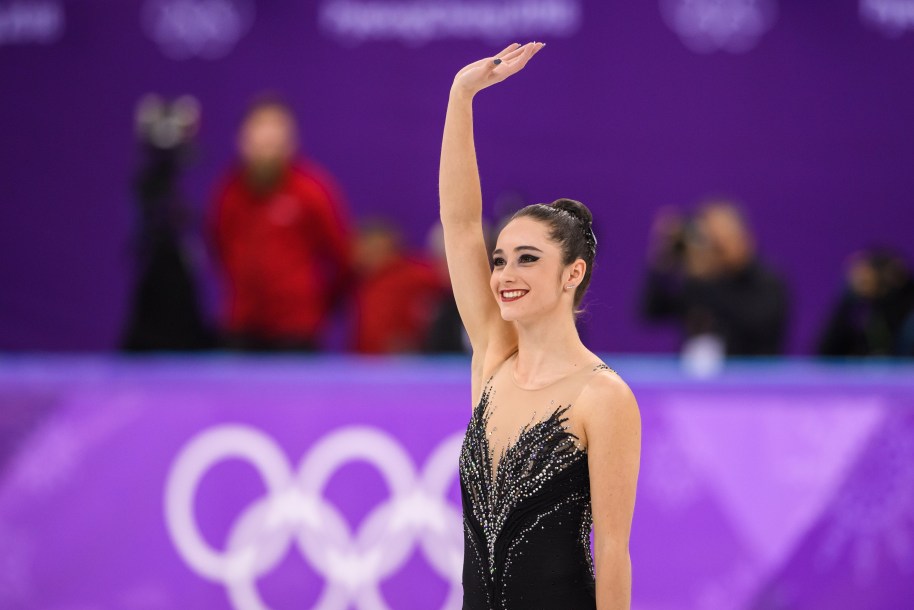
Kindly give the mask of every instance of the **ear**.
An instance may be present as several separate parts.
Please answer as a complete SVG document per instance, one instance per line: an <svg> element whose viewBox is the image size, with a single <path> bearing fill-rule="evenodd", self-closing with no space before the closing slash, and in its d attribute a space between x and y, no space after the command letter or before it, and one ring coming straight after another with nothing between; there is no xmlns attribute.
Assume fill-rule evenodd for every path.
<svg viewBox="0 0 914 610"><path fill-rule="evenodd" d="M579 258L567 267L565 277L565 283L574 283L576 287L583 279L586 271L586 262L582 259Z"/></svg>

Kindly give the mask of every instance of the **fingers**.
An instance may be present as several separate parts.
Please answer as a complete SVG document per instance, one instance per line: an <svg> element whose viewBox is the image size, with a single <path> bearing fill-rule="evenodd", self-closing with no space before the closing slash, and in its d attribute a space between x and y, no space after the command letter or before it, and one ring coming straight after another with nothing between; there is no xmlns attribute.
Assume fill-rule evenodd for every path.
<svg viewBox="0 0 914 610"><path fill-rule="evenodd" d="M516 63L520 63L520 67L523 67L529 59L543 47L544 43L531 42L507 54L503 59L505 63L512 65Z"/></svg>
<svg viewBox="0 0 914 610"><path fill-rule="evenodd" d="M504 60L505 55L521 46L519 43L513 43L507 47L495 56L495 58L500 58Z"/></svg>
<svg viewBox="0 0 914 610"><path fill-rule="evenodd" d="M534 53L544 46L544 43L537 43L533 42L522 45L518 43L513 43L494 56L489 58L485 58L472 63L466 66L457 73L459 75L471 69L479 67L486 67L490 71L502 63L508 63L524 55L524 53ZM502 61L495 62L496 59Z"/></svg>
<svg viewBox="0 0 914 610"><path fill-rule="evenodd" d="M516 47L515 49L509 52L504 54L501 58L504 62L509 63L526 52L533 43L528 43L528 44Z"/></svg>
<svg viewBox="0 0 914 610"><path fill-rule="evenodd" d="M513 43L492 58L485 60L486 62L487 71L491 72L499 65L515 54L518 49L522 48L519 43Z"/></svg>
<svg viewBox="0 0 914 610"><path fill-rule="evenodd" d="M530 59L546 45L543 43L537 43L533 42L526 45L508 54L503 60L506 65L506 71L508 75L513 74L523 69Z"/></svg>

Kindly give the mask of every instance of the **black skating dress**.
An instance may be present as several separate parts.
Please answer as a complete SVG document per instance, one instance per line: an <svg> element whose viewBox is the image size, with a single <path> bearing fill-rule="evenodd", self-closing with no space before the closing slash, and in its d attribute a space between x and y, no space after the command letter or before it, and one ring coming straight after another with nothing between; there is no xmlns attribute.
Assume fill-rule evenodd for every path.
<svg viewBox="0 0 914 610"><path fill-rule="evenodd" d="M521 388L513 377L515 354L506 360L486 382L467 429L459 463L464 521L465 549L463 574L464 610L595 610L594 572L590 548L592 520L587 450L581 446L573 418L573 404L591 376L610 368L600 362L592 364L545 387L534 390Z"/></svg>

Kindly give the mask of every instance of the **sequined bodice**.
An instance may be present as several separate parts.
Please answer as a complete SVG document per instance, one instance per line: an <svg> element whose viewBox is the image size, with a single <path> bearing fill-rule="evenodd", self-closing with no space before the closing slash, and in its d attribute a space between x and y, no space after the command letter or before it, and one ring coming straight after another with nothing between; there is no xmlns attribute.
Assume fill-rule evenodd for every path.
<svg viewBox="0 0 914 610"><path fill-rule="evenodd" d="M504 364L486 383L467 429L460 457L460 478L464 518L465 548L463 577L465 610L506 610L511 609L578 610L595 608L593 567L590 553L591 509L587 454L569 423L569 411L577 394L566 387L555 387L556 399L548 399L550 388L528 395L510 386ZM527 420L506 435L491 422L498 409L515 411L514 421ZM512 419L501 416L502 427ZM515 404L521 399L537 405ZM579 390L583 376L574 379ZM592 370L609 368L601 364ZM501 392L506 400L499 402Z"/></svg>

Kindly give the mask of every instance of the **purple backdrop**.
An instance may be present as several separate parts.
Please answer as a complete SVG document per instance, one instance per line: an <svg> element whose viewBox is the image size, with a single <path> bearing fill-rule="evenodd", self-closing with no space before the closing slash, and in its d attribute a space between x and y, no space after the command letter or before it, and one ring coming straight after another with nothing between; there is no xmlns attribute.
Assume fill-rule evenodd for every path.
<svg viewBox="0 0 914 610"><path fill-rule="evenodd" d="M323 359L247 360L235 358L122 360L38 357L0 360L0 607L9 610L100 608L159 610L178 608L422 610L459 608L462 537L456 457L469 414L468 361ZM715 380L688 379L672 360L610 358L609 362L631 385L641 404L644 438L632 540L633 610L813 610L902 609L914 598L914 375L911 367L732 364Z"/></svg>
<svg viewBox="0 0 914 610"><path fill-rule="evenodd" d="M791 350L808 351L839 288L845 256L871 242L893 245L913 257L914 109L914 41L893 1L861 18L858 0L605 2L594 0L425 0L213 1L3 0L0 9L0 349L106 349L115 345L125 314L131 277L127 248L134 205L127 185L138 161L132 136L132 108L144 92L193 93L203 102L200 158L187 174L186 191L202 212L220 173L232 159L235 127L250 97L265 89L281 91L299 110L306 148L340 179L355 215L385 214L402 222L408 239L417 247L436 218L436 166L446 93L452 74L467 61L501 47L509 38L543 38L549 45L528 73L478 99L478 144L486 201L516 190L532 202L570 195L595 208L601 247L585 336L595 348L617 351L663 350L675 347L675 334L643 328L633 315L650 221L659 205L688 204L707 194L725 193L744 201L758 233L762 252L790 281L794 303ZM894 29L872 25L895 14L901 21ZM469 18L457 10L471 6L493 9ZM736 23L748 28L742 38L726 29ZM396 5L410 14L392 20L389 13ZM754 18L729 21L717 10ZM698 26L687 19L710 9Z"/></svg>

